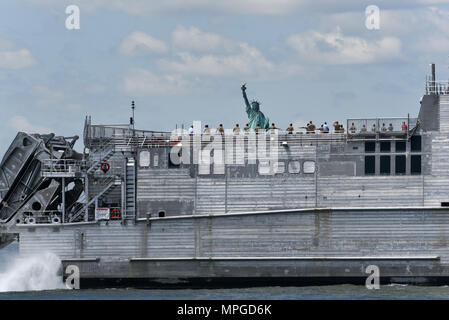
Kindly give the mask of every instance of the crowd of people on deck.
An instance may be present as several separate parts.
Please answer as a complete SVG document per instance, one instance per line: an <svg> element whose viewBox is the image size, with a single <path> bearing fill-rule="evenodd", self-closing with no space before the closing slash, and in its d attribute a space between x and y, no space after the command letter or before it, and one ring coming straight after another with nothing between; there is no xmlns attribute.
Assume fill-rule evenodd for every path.
<svg viewBox="0 0 449 320"><path fill-rule="evenodd" d="M352 134L359 133L369 133L364 123L360 129L356 127L354 121L348 131L348 132ZM305 129L307 134L316 133L317 131L315 124L310 120L309 123L304 127L300 127L301 129ZM334 133L345 133L345 127L336 120L332 125L334 129ZM394 130L393 124L391 122L387 127L384 122L380 128L380 132L393 132ZM325 121L318 129L318 133L330 133L329 125ZM222 123L217 127L215 133L224 135L225 131ZM293 134L295 131L294 127L291 122L290 125L284 130L289 134ZM233 134L240 134L241 130L238 122L233 129ZM276 127L275 123L272 123L270 127L266 130L272 132L276 130L280 130L280 128ZM211 130L208 124L204 126L203 134L211 134ZM252 131L247 122L243 129L243 133L248 133ZM372 126L370 132L373 133L379 132L375 122ZM264 131L258 124L254 130L256 134L257 133ZM194 135L194 127L195 126L191 125L188 131L190 135ZM407 126L404 121L401 126L401 131L407 131Z"/></svg>

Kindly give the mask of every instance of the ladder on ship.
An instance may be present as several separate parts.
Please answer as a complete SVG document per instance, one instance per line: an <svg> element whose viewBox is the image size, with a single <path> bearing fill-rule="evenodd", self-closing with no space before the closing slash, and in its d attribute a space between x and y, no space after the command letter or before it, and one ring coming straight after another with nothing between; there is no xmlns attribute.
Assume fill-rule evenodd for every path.
<svg viewBox="0 0 449 320"><path fill-rule="evenodd" d="M136 162L134 158L128 158L126 163L125 176L125 219L135 219L136 213Z"/></svg>

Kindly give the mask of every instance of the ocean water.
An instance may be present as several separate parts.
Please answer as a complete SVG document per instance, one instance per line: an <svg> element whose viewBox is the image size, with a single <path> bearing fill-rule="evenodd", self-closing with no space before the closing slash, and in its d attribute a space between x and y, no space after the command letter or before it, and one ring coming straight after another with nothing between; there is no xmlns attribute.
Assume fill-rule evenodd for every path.
<svg viewBox="0 0 449 320"><path fill-rule="evenodd" d="M316 286L298 287L265 287L234 289L181 289L177 290L169 289L117 289L113 288L97 290L82 289L78 290L67 290L56 273L59 267L59 261L56 256L49 254L28 258L24 260L18 258L18 243L14 243L0 250L0 300L19 299L96 300L108 299L119 300L135 299L142 300L235 300L318 300L346 300L361 299L365 300L426 299L449 300L449 286L437 286L383 285L377 290L370 290L363 286L349 285Z"/></svg>

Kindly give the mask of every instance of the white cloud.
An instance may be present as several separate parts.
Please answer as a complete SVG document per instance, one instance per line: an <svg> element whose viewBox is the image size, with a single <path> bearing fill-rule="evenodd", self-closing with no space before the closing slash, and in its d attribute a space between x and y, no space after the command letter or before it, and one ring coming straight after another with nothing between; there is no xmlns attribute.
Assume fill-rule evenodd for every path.
<svg viewBox="0 0 449 320"><path fill-rule="evenodd" d="M144 32L136 31L127 36L122 42L119 48L119 52L124 55L133 55L139 53L157 53L159 54L168 52L168 47L164 42L149 35Z"/></svg>
<svg viewBox="0 0 449 320"><path fill-rule="evenodd" d="M168 74L159 76L147 70L141 69L131 69L125 77L123 83L123 87L126 93L139 96L146 95L156 94L177 93L184 90L186 83L180 75L168 75Z"/></svg>
<svg viewBox="0 0 449 320"><path fill-rule="evenodd" d="M226 39L220 35L212 33L204 32L197 28L192 26L188 28L183 26L179 26L175 28L172 34L172 40L174 45L179 48L188 50L203 51L230 50L232 46L231 41Z"/></svg>
<svg viewBox="0 0 449 320"><path fill-rule="evenodd" d="M329 33L323 33L316 31L310 31L288 37L287 44L298 52L302 59L315 63L336 65L341 64L365 64L397 58L401 56L401 41L393 37L385 37L379 40L373 40L369 41L360 37L344 36L338 27L337 30Z"/></svg>
<svg viewBox="0 0 449 320"><path fill-rule="evenodd" d="M25 117L21 116L15 116L10 119L9 124L12 128L18 131L23 131L29 133L39 133L43 134L52 132L51 131L51 130L45 127L30 123Z"/></svg>
<svg viewBox="0 0 449 320"><path fill-rule="evenodd" d="M421 15L422 17L421 21L426 21L426 24L431 26L430 30L426 33L425 37L421 37L414 41L414 49L422 52L423 51L432 53L435 55L442 53L447 53L449 49L449 11L432 7L427 10Z"/></svg>
<svg viewBox="0 0 449 320"><path fill-rule="evenodd" d="M226 55L212 54L196 55L186 52L178 53L179 60L161 60L158 65L164 69L183 74L193 74L211 76L228 76L251 75L262 75L273 70L273 64L264 57L260 51L255 48L250 46L246 43L239 43L236 52Z"/></svg>
<svg viewBox="0 0 449 320"><path fill-rule="evenodd" d="M30 51L26 49L19 49L17 50L0 50L0 68L7 69L20 69L29 67L36 63Z"/></svg>

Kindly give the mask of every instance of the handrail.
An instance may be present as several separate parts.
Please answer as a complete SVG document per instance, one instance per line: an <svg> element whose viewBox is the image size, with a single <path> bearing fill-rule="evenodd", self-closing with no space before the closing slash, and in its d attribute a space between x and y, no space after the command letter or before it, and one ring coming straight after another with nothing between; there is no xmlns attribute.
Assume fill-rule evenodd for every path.
<svg viewBox="0 0 449 320"><path fill-rule="evenodd" d="M351 118L347 119L347 129L348 133L352 135L357 134L376 134L378 133L385 134L394 133L392 134L402 133L406 134L408 130L416 126L417 118L401 117L391 117L387 118ZM403 129L403 124L406 123L406 130Z"/></svg>
<svg viewBox="0 0 449 320"><path fill-rule="evenodd" d="M426 81L425 88L426 94L445 95L449 95L449 83L447 80L443 81L439 80L434 81L430 79Z"/></svg>
<svg viewBox="0 0 449 320"><path fill-rule="evenodd" d="M42 166L41 171L44 173L69 173L82 172L87 166L88 162L84 160L61 159L44 159L42 162Z"/></svg>

